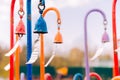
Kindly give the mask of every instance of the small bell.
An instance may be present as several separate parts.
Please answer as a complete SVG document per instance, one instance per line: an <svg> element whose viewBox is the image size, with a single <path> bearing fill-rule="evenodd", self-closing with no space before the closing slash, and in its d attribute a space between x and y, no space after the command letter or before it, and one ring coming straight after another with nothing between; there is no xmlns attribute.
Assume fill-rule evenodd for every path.
<svg viewBox="0 0 120 80"><path fill-rule="evenodd" d="M18 34L25 35L25 26L21 18L16 28L16 30L15 34Z"/></svg>
<svg viewBox="0 0 120 80"><path fill-rule="evenodd" d="M47 26L45 21L42 16L40 16L36 24L35 25L34 31L32 32L37 33L42 33L43 34L49 32L47 30Z"/></svg>
<svg viewBox="0 0 120 80"><path fill-rule="evenodd" d="M102 37L102 43L110 42L109 41L109 37L106 31L105 31Z"/></svg>
<svg viewBox="0 0 120 80"><path fill-rule="evenodd" d="M61 33L60 32L60 28L58 28L58 31L55 37L54 42L54 43L59 44L63 42Z"/></svg>

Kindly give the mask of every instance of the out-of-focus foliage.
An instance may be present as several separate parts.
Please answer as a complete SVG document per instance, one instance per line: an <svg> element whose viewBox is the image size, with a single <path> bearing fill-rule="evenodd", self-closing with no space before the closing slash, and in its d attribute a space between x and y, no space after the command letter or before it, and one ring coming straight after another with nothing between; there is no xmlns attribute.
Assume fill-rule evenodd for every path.
<svg viewBox="0 0 120 80"><path fill-rule="evenodd" d="M67 58L69 62L68 66L72 66L76 67L79 66L83 66L84 60L84 54L82 50L81 52L81 50L77 48L75 48L71 49L71 50L68 57Z"/></svg>
<svg viewBox="0 0 120 80"><path fill-rule="evenodd" d="M9 71L5 71L4 68L9 62L9 57L4 56L5 53L8 52L8 48L7 47L5 48L0 47L0 77L8 77L9 73Z"/></svg>
<svg viewBox="0 0 120 80"><path fill-rule="evenodd" d="M22 50L21 48L20 57L20 65L25 65L26 61L26 54L27 56L26 52L27 54L26 50L26 46L23 46Z"/></svg>
<svg viewBox="0 0 120 80"><path fill-rule="evenodd" d="M57 50L56 55L50 64L50 66L52 66L57 69L57 68L66 67L84 67L84 51L79 49L79 48L74 47L67 53L61 53L58 51ZM9 62L9 57L5 57L4 54L5 53L9 51L8 48L3 49L3 48L0 47L0 73L1 71L0 76L4 77L8 77L9 75L9 71L5 71L4 69L5 65L7 65ZM27 54L26 45L25 45L21 48L20 57L20 64L21 66L25 66L26 64L25 65L26 61L26 58ZM98 61L108 61L112 60L112 59L109 54L106 54L98 57ZM45 63L47 62L50 57L52 53L52 50L50 50L47 54L47 56L45 53ZM38 60L32 65L35 66L39 66L40 62L39 64L39 57ZM89 58L94 55L94 53L93 55L94 51L89 51ZM65 55L58 55L61 54L68 54L67 56Z"/></svg>
<svg viewBox="0 0 120 80"><path fill-rule="evenodd" d="M69 63L67 59L65 58L60 56L56 56L53 60L50 65L55 67L56 68L63 67L64 66L68 66Z"/></svg>
<svg viewBox="0 0 120 80"><path fill-rule="evenodd" d="M62 56L57 54L61 54L58 52L56 54L56 55L50 64L50 66L54 66L56 68L67 66L69 66L73 67L71 66L76 67L84 67L84 51L83 51L78 48L75 47L73 48L68 52L70 53L61 53L64 54L68 54L68 56L63 56L65 55ZM26 61L26 56L27 54L26 47L25 45L22 49L21 53L20 54L20 65L25 65ZM104 54L106 55L102 55L98 57L99 61L110 61L111 59L110 55L108 54ZM45 64L47 62L51 55L49 54L52 54L52 50L50 51L48 51L50 52L46 54L48 55L45 55ZM89 58L94 55L94 52L90 51L89 52L89 56L88 54ZM39 62L39 57L38 60L32 65L37 65L38 67L40 63Z"/></svg>

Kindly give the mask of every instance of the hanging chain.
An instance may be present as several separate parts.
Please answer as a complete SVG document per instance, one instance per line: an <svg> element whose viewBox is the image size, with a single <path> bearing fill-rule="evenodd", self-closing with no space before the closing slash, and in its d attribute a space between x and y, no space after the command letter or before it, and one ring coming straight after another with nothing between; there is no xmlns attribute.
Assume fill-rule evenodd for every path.
<svg viewBox="0 0 120 80"><path fill-rule="evenodd" d="M21 20L23 17L23 16L25 13L23 9L23 0L19 0L20 9L18 10L18 14ZM21 39L23 36L23 34L18 33L19 38Z"/></svg>
<svg viewBox="0 0 120 80"><path fill-rule="evenodd" d="M24 13L25 14L24 10L20 10L19 9L18 14L20 17L21 18L23 18Z"/></svg>
<svg viewBox="0 0 120 80"><path fill-rule="evenodd" d="M104 23L104 29L106 32L107 28L107 20L104 20L103 25Z"/></svg>
<svg viewBox="0 0 120 80"><path fill-rule="evenodd" d="M23 0L19 0L20 10L19 8L18 15L21 17L19 18L23 18L23 16L25 13L23 9Z"/></svg>
<svg viewBox="0 0 120 80"><path fill-rule="evenodd" d="M40 0L39 4L38 5L39 13L42 14L45 8L45 1L44 0Z"/></svg>
<svg viewBox="0 0 120 80"><path fill-rule="evenodd" d="M57 20L58 32L60 30L61 22L61 20L59 19Z"/></svg>

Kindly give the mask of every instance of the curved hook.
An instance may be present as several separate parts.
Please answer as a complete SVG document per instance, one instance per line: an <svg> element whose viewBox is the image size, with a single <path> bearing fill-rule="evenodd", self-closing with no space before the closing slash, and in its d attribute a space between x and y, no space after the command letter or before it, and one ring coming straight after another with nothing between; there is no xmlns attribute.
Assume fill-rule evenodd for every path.
<svg viewBox="0 0 120 80"><path fill-rule="evenodd" d="M120 76L116 76L111 79L112 80L120 80Z"/></svg>
<svg viewBox="0 0 120 80"><path fill-rule="evenodd" d="M102 79L99 74L95 73L96 72L92 72L89 74L92 78L93 75L94 78L95 76L97 80L102 80ZM87 80L85 76L84 80Z"/></svg>
<svg viewBox="0 0 120 80"><path fill-rule="evenodd" d="M82 78L82 74L78 73L74 75L76 76L73 77L73 80L80 80L78 79L83 80Z"/></svg>
<svg viewBox="0 0 120 80"><path fill-rule="evenodd" d="M86 14L85 19L85 23L87 23L87 21L88 15L92 13L93 12L97 12L101 14L103 18L103 19L105 22L106 25L107 21L106 23L107 19L104 12L101 10L97 9L93 9L91 10Z"/></svg>
<svg viewBox="0 0 120 80"><path fill-rule="evenodd" d="M51 7L46 9L45 9L42 15L44 18L46 14L48 11L55 11L57 16L57 22L60 26L61 22L60 13L57 8ZM45 65L46 68L48 65L53 59L55 55L55 53L54 51L52 55L46 64Z"/></svg>
<svg viewBox="0 0 120 80"><path fill-rule="evenodd" d="M42 15L44 17L45 16L47 12L51 10L56 12L57 18L57 23L60 24L61 24L60 12L55 8L54 7L50 7L50 8L45 9Z"/></svg>
<svg viewBox="0 0 120 80"><path fill-rule="evenodd" d="M23 0L19 0L20 10L21 11L23 11L23 3L24 5Z"/></svg>
<svg viewBox="0 0 120 80"><path fill-rule="evenodd" d="M42 80L44 80L44 71L45 73L44 66L44 38L43 34L40 34L40 41L41 45L40 43L41 49L41 53L40 57L41 55L40 62L40 67L41 65L40 73L41 71L40 78ZM57 16L57 23L60 24L61 24L60 14L58 10L56 8L52 7L50 8L48 8L45 10L44 11L42 14L43 18L45 16L48 11L52 10L56 12ZM52 59L54 58L49 58ZM47 60L50 61L52 60ZM54 57L54 56L53 55L53 57Z"/></svg>
<svg viewBox="0 0 120 80"><path fill-rule="evenodd" d="M46 73L44 77L45 77L45 80L53 80L52 76L48 73Z"/></svg>
<svg viewBox="0 0 120 80"><path fill-rule="evenodd" d="M86 76L87 80L90 80L89 74L90 70L89 69L88 56L88 51L87 38L87 19L89 14L93 12L97 12L101 14L103 17L104 22L106 23L107 20L105 15L101 10L97 9L93 9L89 11L86 15L84 21L84 33L85 47L85 55L84 53L85 57L85 64Z"/></svg>

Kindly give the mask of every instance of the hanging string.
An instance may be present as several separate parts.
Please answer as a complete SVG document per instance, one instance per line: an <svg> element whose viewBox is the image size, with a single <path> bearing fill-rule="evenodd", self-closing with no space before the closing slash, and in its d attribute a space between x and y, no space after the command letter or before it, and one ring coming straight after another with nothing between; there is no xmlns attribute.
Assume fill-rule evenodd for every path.
<svg viewBox="0 0 120 80"><path fill-rule="evenodd" d="M19 0L20 10L21 11L23 11L23 0Z"/></svg>
<svg viewBox="0 0 120 80"><path fill-rule="evenodd" d="M44 6L45 4L45 0L40 0L40 4L41 2Z"/></svg>
<svg viewBox="0 0 120 80"><path fill-rule="evenodd" d="M18 13L21 19L22 19L24 14L23 5L23 0L19 0L20 9L19 9Z"/></svg>

